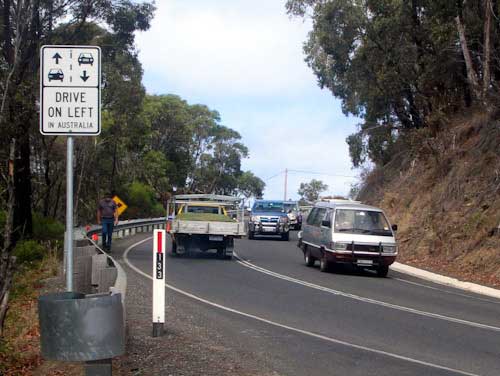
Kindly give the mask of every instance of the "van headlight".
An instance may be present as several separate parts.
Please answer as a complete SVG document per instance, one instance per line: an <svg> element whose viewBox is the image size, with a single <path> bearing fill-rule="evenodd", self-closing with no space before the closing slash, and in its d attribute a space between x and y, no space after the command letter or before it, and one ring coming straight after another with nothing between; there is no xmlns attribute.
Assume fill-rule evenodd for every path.
<svg viewBox="0 0 500 376"><path fill-rule="evenodd" d="M383 251L387 253L396 253L397 251L397 246L393 245L384 245L383 247Z"/></svg>
<svg viewBox="0 0 500 376"><path fill-rule="evenodd" d="M287 223L288 221L288 217L286 216L281 216L280 218L280 222L283 223Z"/></svg>
<svg viewBox="0 0 500 376"><path fill-rule="evenodd" d="M251 219L252 222L259 222L260 220L261 219L257 216L252 216Z"/></svg>
<svg viewBox="0 0 500 376"><path fill-rule="evenodd" d="M347 243L343 243L335 242L334 245L334 250L339 251L345 251L347 248Z"/></svg>

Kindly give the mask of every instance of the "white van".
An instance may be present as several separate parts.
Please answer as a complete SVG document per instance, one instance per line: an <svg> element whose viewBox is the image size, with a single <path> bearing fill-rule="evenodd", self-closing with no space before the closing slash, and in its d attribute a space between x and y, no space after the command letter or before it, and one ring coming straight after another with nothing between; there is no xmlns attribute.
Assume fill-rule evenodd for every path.
<svg viewBox="0 0 500 376"><path fill-rule="evenodd" d="M347 263L358 267L374 269L380 277L386 277L390 266L395 260L398 252L397 243L395 237L396 225L391 226L384 213L381 209L365 205L355 201L345 200L332 200L328 202L317 202L303 224L299 237L298 246L303 250L306 266L313 266L316 260L320 260L320 271L327 272L333 264Z"/></svg>

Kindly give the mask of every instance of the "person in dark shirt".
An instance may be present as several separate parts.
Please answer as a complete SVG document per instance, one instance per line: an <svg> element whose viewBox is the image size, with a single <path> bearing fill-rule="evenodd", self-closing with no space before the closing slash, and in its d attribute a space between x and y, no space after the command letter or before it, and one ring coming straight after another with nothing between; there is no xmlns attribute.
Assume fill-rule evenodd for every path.
<svg viewBox="0 0 500 376"><path fill-rule="evenodd" d="M105 197L99 201L97 213L97 223L102 225L102 245L104 250L110 251L111 249L113 226L118 224L118 218L117 207L116 203L112 199L113 194L110 194Z"/></svg>

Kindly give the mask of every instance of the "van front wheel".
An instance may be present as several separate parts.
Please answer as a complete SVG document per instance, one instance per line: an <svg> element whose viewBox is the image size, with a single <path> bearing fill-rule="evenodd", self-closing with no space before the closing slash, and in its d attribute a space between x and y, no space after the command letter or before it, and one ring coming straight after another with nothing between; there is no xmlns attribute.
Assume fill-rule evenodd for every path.
<svg viewBox="0 0 500 376"><path fill-rule="evenodd" d="M320 260L320 271L323 272L328 272L330 269L330 264L327 260L326 257L327 256L323 253Z"/></svg>

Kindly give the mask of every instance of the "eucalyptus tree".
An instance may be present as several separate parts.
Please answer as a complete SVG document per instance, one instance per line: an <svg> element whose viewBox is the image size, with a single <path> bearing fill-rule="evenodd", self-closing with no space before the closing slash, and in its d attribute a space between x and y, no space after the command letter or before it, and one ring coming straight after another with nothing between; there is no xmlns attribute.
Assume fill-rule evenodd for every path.
<svg viewBox="0 0 500 376"><path fill-rule="evenodd" d="M448 115L457 112L470 105L490 105L497 97L500 76L499 53L500 41L498 16L500 5L497 1L487 0L463 1L427 0L290 0L286 4L288 13L295 16L312 18L313 28L304 46L306 61L316 75L319 85L329 89L335 97L341 99L343 112L360 116L363 120L358 133L347 139L354 165L359 165L367 156L380 166L388 162L393 153L394 140L401 134L418 128L429 127L434 130L439 129Z"/></svg>
<svg viewBox="0 0 500 376"><path fill-rule="evenodd" d="M50 158L56 159L53 153L59 141L48 138L41 141L38 131L38 93L39 49L42 44L96 44L102 46L105 60L117 62L123 57L137 60L133 45L135 30L147 30L155 7L149 2L139 3L127 0L4 0L0 4L2 15L0 34L1 53L0 58L0 127L3 136L0 140L2 160L11 160L3 201L6 206L7 217L0 260L0 327L5 316L13 262L11 252L17 241L23 237L30 237L32 233L32 210L35 204L45 200L44 211L49 213L51 190L32 186L32 182L45 181L52 189L55 171L60 173L59 158L52 167ZM141 68L135 64L135 72L128 73L131 83L140 83ZM119 89L114 94L123 93L121 100L133 96L134 92ZM105 108L115 115L121 113L113 103ZM110 89L115 80L109 77ZM33 193L38 200L33 202ZM112 76L113 68L107 75ZM126 81L122 71L122 81ZM33 156L34 151L41 154ZM36 190L44 190L41 194Z"/></svg>

